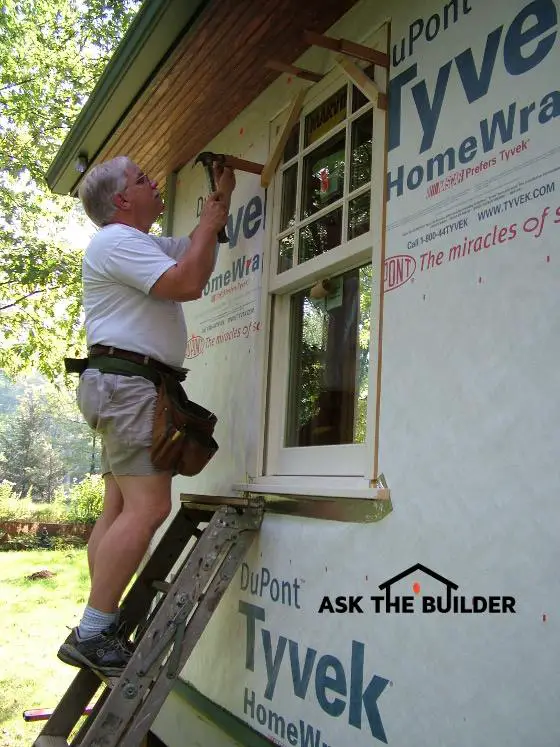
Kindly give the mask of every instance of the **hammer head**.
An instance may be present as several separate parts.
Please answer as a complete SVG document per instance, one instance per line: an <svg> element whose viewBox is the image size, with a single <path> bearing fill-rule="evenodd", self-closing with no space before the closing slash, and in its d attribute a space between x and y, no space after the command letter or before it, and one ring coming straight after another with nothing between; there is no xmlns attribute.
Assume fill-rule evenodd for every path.
<svg viewBox="0 0 560 747"><path fill-rule="evenodd" d="M199 153L194 162L193 166L201 162L205 167L212 167L214 163L222 164L223 165L225 161L225 154L218 154L208 151L203 152Z"/></svg>

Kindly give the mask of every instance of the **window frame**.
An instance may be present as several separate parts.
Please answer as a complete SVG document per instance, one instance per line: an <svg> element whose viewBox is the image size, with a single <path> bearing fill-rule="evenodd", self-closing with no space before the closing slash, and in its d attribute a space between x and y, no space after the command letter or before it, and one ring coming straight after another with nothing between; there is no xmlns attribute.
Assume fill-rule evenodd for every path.
<svg viewBox="0 0 560 747"><path fill-rule="evenodd" d="M265 294L270 305L267 346L266 405L262 423L262 457L260 482L311 484L331 479L336 483L341 480L357 489L368 489L377 477L378 429L384 255L386 150L387 144L387 113L368 102L353 113L349 94L345 120L304 148L305 117L345 84L350 94L353 85L344 73L336 68L310 89L299 117L300 128L298 153L279 167L269 190L268 244L271 250ZM368 396L366 438L364 444L292 447L284 447L290 376L290 350L291 300L293 294L308 287L318 280L340 274L368 263L372 264L372 278L370 322ZM302 185L305 157L346 128L344 188L342 197L304 219L297 220L302 204ZM278 274L279 239L294 232L294 257L297 257L299 232L305 226L342 205L342 244ZM371 177L368 183L349 192L353 124L368 111L372 113L372 136ZM296 195L296 219L291 227L279 232L282 206L282 187L283 173L298 163ZM347 240L349 203L368 190L370 194L370 222L369 231L353 239ZM374 80L382 93L387 90L388 70L375 66ZM271 121L271 136L279 118ZM387 43L383 34L383 46Z"/></svg>

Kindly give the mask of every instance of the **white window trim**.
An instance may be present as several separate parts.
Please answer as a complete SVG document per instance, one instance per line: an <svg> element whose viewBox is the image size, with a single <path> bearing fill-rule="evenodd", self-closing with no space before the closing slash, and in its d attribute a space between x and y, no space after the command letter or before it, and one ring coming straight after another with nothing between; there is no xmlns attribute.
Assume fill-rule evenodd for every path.
<svg viewBox="0 0 560 747"><path fill-rule="evenodd" d="M291 233L291 228L278 232L281 204L282 173L306 154L316 148L346 126L347 122L357 120L367 109L367 105L356 112L350 112L342 123L280 167L269 189L269 218L267 222L267 242L271 252L263 295L266 299L268 312L265 359L270 360L266 378L268 398L261 425L260 467L257 476L249 478L252 490L267 488L271 492L295 494L302 491L308 494L375 497L377 438L377 413L379 405L380 331L382 320L383 269L384 251L383 247L387 125L385 111L373 110L372 176L369 185L346 194L346 188L349 171L345 171L345 197L340 201L343 205L343 238L347 230L347 207L350 199L370 188L370 231L277 276L278 247L277 238ZM290 296L328 274L332 275L372 262L371 323L369 385L366 443L361 444L309 447L283 447L288 387L289 335L284 332L289 326ZM311 89L300 116L300 123L304 122L306 114L347 82L347 78L336 69ZM388 72L376 66L375 80L382 92L387 90ZM330 205L298 225L298 229L333 209ZM299 168L296 201L301 200L301 184L303 168ZM343 462L341 469L325 469L327 464L336 464ZM347 137L347 155L352 144Z"/></svg>

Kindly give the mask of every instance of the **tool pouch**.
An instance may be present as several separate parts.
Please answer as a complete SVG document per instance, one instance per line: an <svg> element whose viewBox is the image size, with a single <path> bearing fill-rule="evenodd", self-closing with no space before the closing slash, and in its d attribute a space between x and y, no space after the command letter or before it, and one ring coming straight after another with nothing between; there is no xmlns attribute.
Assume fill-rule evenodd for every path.
<svg viewBox="0 0 560 747"><path fill-rule="evenodd" d="M219 448L213 437L213 432L217 419L215 415L205 408L189 399L179 381L170 376L162 375L159 383L153 428L151 455L152 464L158 469L170 470L177 474L192 476L198 474L208 463Z"/></svg>
<svg viewBox="0 0 560 747"><path fill-rule="evenodd" d="M64 364L66 373L77 373L81 375L88 367L88 358L79 359L75 358L64 357Z"/></svg>

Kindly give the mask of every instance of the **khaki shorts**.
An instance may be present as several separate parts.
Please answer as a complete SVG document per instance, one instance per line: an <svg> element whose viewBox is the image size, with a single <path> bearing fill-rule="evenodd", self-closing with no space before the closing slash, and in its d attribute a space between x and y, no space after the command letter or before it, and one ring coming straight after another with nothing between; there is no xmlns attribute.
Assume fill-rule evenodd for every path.
<svg viewBox="0 0 560 747"><path fill-rule="evenodd" d="M151 381L140 376L126 376L101 372L95 369L87 369L80 377L77 393L78 407L89 426L101 435L103 444L101 467L102 474L112 473L116 475L148 475L160 473L152 464L150 457L153 423L157 394L156 387Z"/></svg>

